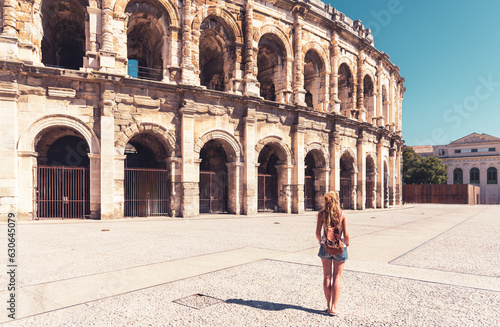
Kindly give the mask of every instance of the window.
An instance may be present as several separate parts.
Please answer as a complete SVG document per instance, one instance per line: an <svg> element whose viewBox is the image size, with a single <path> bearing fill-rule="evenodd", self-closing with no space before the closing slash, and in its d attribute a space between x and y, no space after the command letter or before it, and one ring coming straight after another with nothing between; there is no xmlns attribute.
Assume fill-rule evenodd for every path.
<svg viewBox="0 0 500 327"><path fill-rule="evenodd" d="M444 156L446 154L445 149L439 149L439 154L440 156Z"/></svg>
<svg viewBox="0 0 500 327"><path fill-rule="evenodd" d="M471 149L471 152L478 152L478 149Z"/></svg>
<svg viewBox="0 0 500 327"><path fill-rule="evenodd" d="M480 183L480 172L478 168L473 168L471 169L470 170L470 184L479 185Z"/></svg>
<svg viewBox="0 0 500 327"><path fill-rule="evenodd" d="M496 150L496 148L489 148L488 151L491 152L495 152Z"/></svg>
<svg viewBox="0 0 500 327"><path fill-rule="evenodd" d="M487 169L487 184L496 184L498 183L497 174L497 170L495 167L491 167Z"/></svg>
<svg viewBox="0 0 500 327"><path fill-rule="evenodd" d="M455 153L461 153L461 150L455 150Z"/></svg>
<svg viewBox="0 0 500 327"><path fill-rule="evenodd" d="M460 168L455 168L453 172L453 184L463 184L463 170Z"/></svg>

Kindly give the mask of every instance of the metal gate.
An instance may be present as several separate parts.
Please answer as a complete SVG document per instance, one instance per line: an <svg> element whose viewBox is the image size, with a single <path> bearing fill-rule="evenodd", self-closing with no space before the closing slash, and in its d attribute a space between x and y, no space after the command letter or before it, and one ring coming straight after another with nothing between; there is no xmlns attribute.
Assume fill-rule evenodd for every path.
<svg viewBox="0 0 500 327"><path fill-rule="evenodd" d="M35 199L35 211L37 219L44 218L84 218L90 215L90 176L88 168L80 167L48 166L38 166L35 170L36 174Z"/></svg>
<svg viewBox="0 0 500 327"><path fill-rule="evenodd" d="M277 198L277 190L276 179L274 175L262 174L258 174L258 211L276 211L278 203Z"/></svg>
<svg viewBox="0 0 500 327"><path fill-rule="evenodd" d="M340 200L340 204L342 209L351 209L351 193L352 185L351 178L340 178L340 195L339 193Z"/></svg>
<svg viewBox="0 0 500 327"><path fill-rule="evenodd" d="M305 190L305 209L308 210L315 210L315 196L314 181L314 177L312 176L305 176L305 186L304 184Z"/></svg>
<svg viewBox="0 0 500 327"><path fill-rule="evenodd" d="M368 208L373 208L374 201L373 194L374 182L371 180L366 180L366 200L365 207Z"/></svg>
<svg viewBox="0 0 500 327"><path fill-rule="evenodd" d="M223 213L227 212L227 172L223 171L216 172L210 171L200 171L200 188L199 192L200 196L200 213Z"/></svg>
<svg viewBox="0 0 500 327"><path fill-rule="evenodd" d="M126 168L124 182L125 201L124 206L124 216L129 217L164 216L169 215L170 194L169 189L169 174L168 170L160 169Z"/></svg>

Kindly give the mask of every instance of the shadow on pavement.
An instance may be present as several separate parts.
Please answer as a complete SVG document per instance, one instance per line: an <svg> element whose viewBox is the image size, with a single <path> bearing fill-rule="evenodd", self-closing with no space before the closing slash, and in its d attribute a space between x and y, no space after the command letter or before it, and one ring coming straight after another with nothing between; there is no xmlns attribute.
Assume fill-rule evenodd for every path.
<svg viewBox="0 0 500 327"><path fill-rule="evenodd" d="M239 299L227 299L225 303L242 305L258 309L270 311L281 311L286 309L290 309L304 311L310 313L317 314L321 314L325 315L325 311L311 309L300 306L287 304L262 301L247 300Z"/></svg>

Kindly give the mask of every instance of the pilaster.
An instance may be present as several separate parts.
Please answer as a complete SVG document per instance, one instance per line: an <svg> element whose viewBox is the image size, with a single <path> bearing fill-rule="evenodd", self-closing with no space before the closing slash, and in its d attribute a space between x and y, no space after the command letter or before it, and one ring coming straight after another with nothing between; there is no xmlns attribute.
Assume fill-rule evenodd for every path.
<svg viewBox="0 0 500 327"><path fill-rule="evenodd" d="M297 125L293 126L292 133L293 131L293 147L296 158L294 167L293 176L293 185L294 185L292 197L292 212L300 214L304 212L305 208L305 204L304 202L305 198L304 194L305 174L305 162L304 158L306 157L305 148L304 135L305 127L303 123L304 118L299 115L299 121Z"/></svg>
<svg viewBox="0 0 500 327"><path fill-rule="evenodd" d="M243 118L244 124L244 155L245 161L244 161L243 188L243 213L249 215L253 215L257 213L257 196L258 198L257 187L258 182L256 166L257 162L255 146L256 145L255 124L255 106L251 102L247 109L247 116Z"/></svg>
<svg viewBox="0 0 500 327"><path fill-rule="evenodd" d="M185 98L186 105L180 109L181 119L181 153L182 159L181 172L181 181L183 194L181 208L183 217L193 217L199 215L199 162L195 162L194 151L194 115L196 111L194 103L190 96Z"/></svg>
<svg viewBox="0 0 500 327"><path fill-rule="evenodd" d="M103 84L101 108L100 127L101 154L100 161L101 199L101 219L110 219L114 218L115 212L114 208L115 190L114 183L115 185L114 140L114 117L113 112L115 108L115 95L113 86L107 84ZM116 213L120 215L120 210Z"/></svg>
<svg viewBox="0 0 500 327"><path fill-rule="evenodd" d="M361 210L365 210L366 198L366 159L364 139L364 131L360 129L359 135L357 141L357 165L358 169L357 180L357 209Z"/></svg>

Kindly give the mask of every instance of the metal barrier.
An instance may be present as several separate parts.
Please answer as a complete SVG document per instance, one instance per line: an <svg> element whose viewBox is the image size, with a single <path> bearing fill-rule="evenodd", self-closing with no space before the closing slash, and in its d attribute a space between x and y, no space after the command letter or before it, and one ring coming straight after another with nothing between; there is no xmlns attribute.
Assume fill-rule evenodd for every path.
<svg viewBox="0 0 500 327"><path fill-rule="evenodd" d="M88 168L78 167L48 166L40 166L35 168L36 180L35 193L35 207L36 219L51 218L84 218L90 214L90 176Z"/></svg>
<svg viewBox="0 0 500 327"><path fill-rule="evenodd" d="M126 168L124 182L125 201L124 206L124 216L129 217L168 216L170 212L170 189L169 184L170 180L168 170L158 169Z"/></svg>

